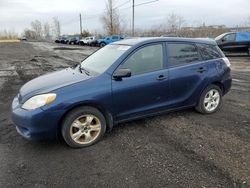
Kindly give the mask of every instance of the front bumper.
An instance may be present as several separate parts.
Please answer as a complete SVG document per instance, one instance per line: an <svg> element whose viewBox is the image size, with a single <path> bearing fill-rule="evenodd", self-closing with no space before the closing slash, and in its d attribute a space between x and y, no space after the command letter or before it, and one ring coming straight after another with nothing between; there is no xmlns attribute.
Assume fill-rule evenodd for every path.
<svg viewBox="0 0 250 188"><path fill-rule="evenodd" d="M15 97L12 103L12 120L14 123L19 134L23 136L25 138L30 140L34 140L51 139L56 138L57 132L57 128L60 120L60 116L58 112L52 112L43 110L40 108L33 110L29 111L22 108L21 109L21 104L19 104L18 99L19 98Z"/></svg>

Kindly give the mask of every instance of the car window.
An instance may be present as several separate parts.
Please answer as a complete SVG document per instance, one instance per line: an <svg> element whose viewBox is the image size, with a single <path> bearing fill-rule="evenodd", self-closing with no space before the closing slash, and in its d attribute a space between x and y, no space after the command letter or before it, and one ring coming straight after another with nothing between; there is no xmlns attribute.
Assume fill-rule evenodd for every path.
<svg viewBox="0 0 250 188"><path fill-rule="evenodd" d="M228 34L224 36L223 40L226 41L235 41L235 35L237 34L233 33L232 34Z"/></svg>
<svg viewBox="0 0 250 188"><path fill-rule="evenodd" d="M137 75L140 74L154 71L159 70L163 68L163 48L161 44L155 44L157 45L152 45L144 47L138 50L134 53L125 61L120 68L127 68L131 70L131 74L133 75Z"/></svg>
<svg viewBox="0 0 250 188"><path fill-rule="evenodd" d="M118 58L128 50L131 46L123 45L106 45L106 46L98 50L94 53L85 59L81 64L82 68L83 68L90 72L96 74L94 75L98 75L102 73L108 69Z"/></svg>
<svg viewBox="0 0 250 188"><path fill-rule="evenodd" d="M200 60L199 55L199 54L195 45L193 44L175 43L171 43L169 44L168 45L168 54L170 67L174 67L188 64L199 61Z"/></svg>
<svg viewBox="0 0 250 188"><path fill-rule="evenodd" d="M118 39L118 36L113 36L112 39Z"/></svg>
<svg viewBox="0 0 250 188"><path fill-rule="evenodd" d="M197 44L198 47L200 52L203 59L204 60L209 60L214 59L221 58L221 54L220 53L216 47L217 46L212 45L202 44Z"/></svg>

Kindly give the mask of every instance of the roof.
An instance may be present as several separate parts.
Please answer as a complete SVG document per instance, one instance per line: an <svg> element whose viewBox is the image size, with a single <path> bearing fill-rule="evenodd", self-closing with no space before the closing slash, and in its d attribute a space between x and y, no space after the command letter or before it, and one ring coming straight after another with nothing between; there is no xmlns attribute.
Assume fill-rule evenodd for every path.
<svg viewBox="0 0 250 188"><path fill-rule="evenodd" d="M206 38L190 38L172 37L140 37L138 38L133 38L121 40L113 43L111 44L127 45L134 46L132 45L141 44L155 42L190 42L201 43L213 45L216 45L216 43L214 39Z"/></svg>

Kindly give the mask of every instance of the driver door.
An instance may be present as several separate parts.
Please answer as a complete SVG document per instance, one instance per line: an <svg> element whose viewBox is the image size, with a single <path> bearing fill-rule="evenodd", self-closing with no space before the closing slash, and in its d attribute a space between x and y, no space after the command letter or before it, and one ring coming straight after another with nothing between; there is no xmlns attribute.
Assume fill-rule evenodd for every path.
<svg viewBox="0 0 250 188"><path fill-rule="evenodd" d="M235 51L235 50L237 47L236 40L235 42L236 38L236 34L235 33L231 33L226 35L221 39L221 44L220 46L223 51Z"/></svg>

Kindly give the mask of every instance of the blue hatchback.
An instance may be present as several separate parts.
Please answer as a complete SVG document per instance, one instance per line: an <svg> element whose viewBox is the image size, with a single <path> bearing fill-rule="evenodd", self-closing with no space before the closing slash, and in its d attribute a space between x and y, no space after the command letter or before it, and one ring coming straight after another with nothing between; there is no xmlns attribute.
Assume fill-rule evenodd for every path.
<svg viewBox="0 0 250 188"><path fill-rule="evenodd" d="M222 98L229 90L231 86L230 63L218 47L215 41L207 39L196 39L170 38L141 38L124 40L107 45L90 56L78 65L42 76L28 82L22 87L12 103L12 118L19 133L27 139L42 139L55 138L58 134L62 135L66 143L72 147L83 147L91 145L99 141L107 130L111 130L113 126L121 122L155 115L173 110L195 107L197 111L207 115L217 111L221 105Z"/></svg>

